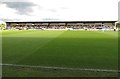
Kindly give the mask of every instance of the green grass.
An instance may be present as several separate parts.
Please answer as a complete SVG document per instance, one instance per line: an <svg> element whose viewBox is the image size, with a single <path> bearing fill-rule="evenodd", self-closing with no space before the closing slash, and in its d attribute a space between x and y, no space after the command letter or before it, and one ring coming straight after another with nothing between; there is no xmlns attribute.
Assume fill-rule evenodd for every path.
<svg viewBox="0 0 120 79"><path fill-rule="evenodd" d="M71 70L64 70L56 69L58 70L51 69L47 69L37 68L31 69L33 68L26 68L14 67L10 67L7 66L3 67L4 72L3 70L3 76L5 77L9 77L7 76L12 77L116 77L119 75L117 73L111 72L100 72L86 71Z"/></svg>
<svg viewBox="0 0 120 79"><path fill-rule="evenodd" d="M3 31L2 36L2 43L3 59L3 63L6 64L14 64L31 65L35 65L57 67L77 68L86 68L91 69L89 68L98 69L111 69L116 70L118 66L118 41L117 36L118 38L117 32L109 31L104 32L98 31L44 31L32 30L30 31ZM9 68L8 70L3 68L3 72L7 72L9 73L13 71L8 72ZM11 76L10 74L4 73L3 75L7 76ZM29 75L31 76L35 76L36 72L35 74ZM24 74L20 75L23 76L24 76ZM53 76L58 76L58 74L56 75ZM41 76L39 72L37 71L39 74ZM67 73L66 71L63 72ZM17 72L16 75L14 76L17 76ZM33 71L30 72L33 73ZM48 77L50 75L49 73ZM68 77L70 75L69 73ZM47 72L50 73L52 72Z"/></svg>

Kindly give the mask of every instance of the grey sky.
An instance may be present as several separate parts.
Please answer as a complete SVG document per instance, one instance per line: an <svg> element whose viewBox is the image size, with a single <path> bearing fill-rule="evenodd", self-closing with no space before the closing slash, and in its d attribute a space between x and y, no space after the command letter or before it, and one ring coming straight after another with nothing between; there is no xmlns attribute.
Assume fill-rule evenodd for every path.
<svg viewBox="0 0 120 79"><path fill-rule="evenodd" d="M28 21L36 21L53 20L60 20L64 21L68 20L68 21L72 20L77 21L96 21L115 20L113 21L118 20L118 1L120 0L0 0L0 2L3 2L0 5L0 11L1 9L0 16L0 20L2 20L6 21L7 19L13 21L13 20Z"/></svg>
<svg viewBox="0 0 120 79"><path fill-rule="evenodd" d="M24 14L28 14L33 11L32 8L34 5L35 7L35 4L30 2L2 2L2 3L7 5L7 7L12 8L18 11L17 12L17 13L23 15Z"/></svg>

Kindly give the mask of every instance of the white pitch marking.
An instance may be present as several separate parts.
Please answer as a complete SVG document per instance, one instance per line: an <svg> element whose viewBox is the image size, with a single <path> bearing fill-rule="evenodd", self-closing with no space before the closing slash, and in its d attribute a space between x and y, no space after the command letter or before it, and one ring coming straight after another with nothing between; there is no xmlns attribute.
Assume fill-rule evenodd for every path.
<svg viewBox="0 0 120 79"><path fill-rule="evenodd" d="M92 69L85 68L81 69L82 68L72 68L62 67L58 67L44 66L37 66L29 65L25 65L11 64L0 64L0 66L8 66L19 67L23 67L36 68L41 68L52 69L56 69L69 70L75 70L88 71L95 71L108 72L120 72L120 70L116 70L102 69L94 69L90 68Z"/></svg>

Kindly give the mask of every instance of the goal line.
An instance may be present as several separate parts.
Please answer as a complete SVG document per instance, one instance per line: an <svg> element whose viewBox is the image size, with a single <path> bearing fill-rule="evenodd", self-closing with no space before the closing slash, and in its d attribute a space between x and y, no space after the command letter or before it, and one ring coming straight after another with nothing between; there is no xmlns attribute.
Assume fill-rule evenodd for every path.
<svg viewBox="0 0 120 79"><path fill-rule="evenodd" d="M8 66L17 67L21 67L34 68L38 68L51 69L55 69L68 70L76 70L85 71L89 71L102 72L116 72L120 73L120 70L116 70L104 69L97 69L89 68L91 69L87 68L71 68L63 67L59 67L45 66L39 66L29 65L25 65L11 64L0 64L0 66Z"/></svg>

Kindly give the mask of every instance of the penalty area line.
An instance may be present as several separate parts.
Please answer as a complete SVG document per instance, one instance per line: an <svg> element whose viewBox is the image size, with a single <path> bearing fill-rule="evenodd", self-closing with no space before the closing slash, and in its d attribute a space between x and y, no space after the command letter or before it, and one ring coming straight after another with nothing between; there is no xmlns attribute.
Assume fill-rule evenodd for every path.
<svg viewBox="0 0 120 79"><path fill-rule="evenodd" d="M41 66L37 65L39 66L29 65L25 65L11 64L0 64L0 66L8 66L17 67L21 67L34 68L38 68L51 69L55 69L68 70L74 70L87 71L94 71L98 72L96 71L101 72L116 72L120 73L120 70L116 70L102 69L97 69L89 68L91 69L85 68L71 68L63 67L59 67L45 66Z"/></svg>

